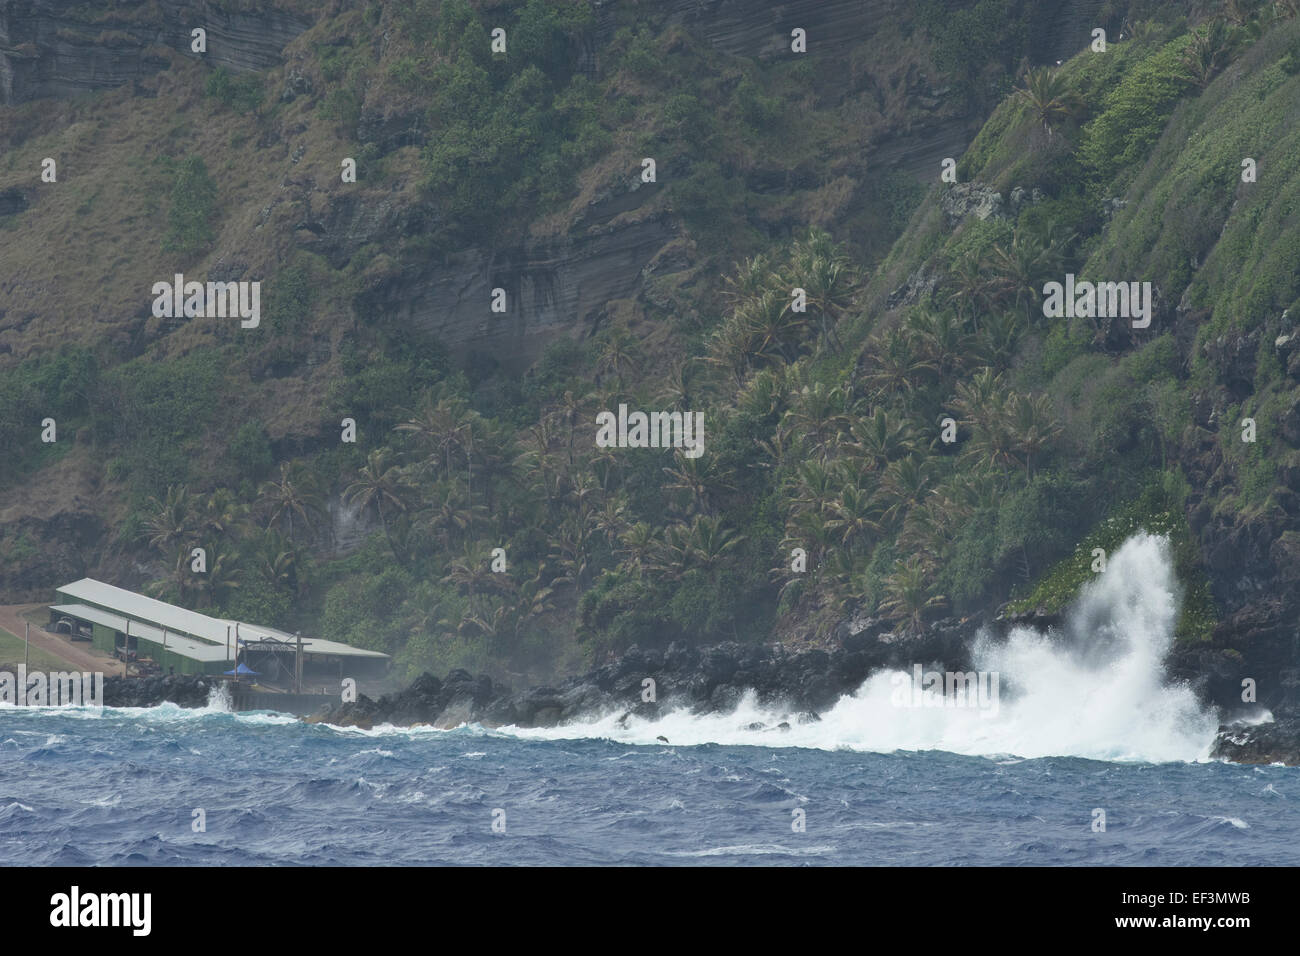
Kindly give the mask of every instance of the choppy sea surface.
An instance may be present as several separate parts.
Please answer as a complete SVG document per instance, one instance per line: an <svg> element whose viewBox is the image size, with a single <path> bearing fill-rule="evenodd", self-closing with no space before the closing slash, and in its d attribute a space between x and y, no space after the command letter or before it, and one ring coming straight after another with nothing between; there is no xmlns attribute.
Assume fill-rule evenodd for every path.
<svg viewBox="0 0 1300 956"><path fill-rule="evenodd" d="M184 710L167 705L146 710L73 713L8 709L0 717L0 858L8 863L73 865L402 864L775 864L968 865L983 864L1300 865L1300 769L1199 762L1115 762L1072 757L967 756L938 751L879 753L778 746L629 744L607 739L540 739L473 728L357 731L310 725L282 715ZM1106 831L1094 831L1094 807L1106 810ZM205 832L195 832L195 809L202 809Z"/></svg>
<svg viewBox="0 0 1300 956"><path fill-rule="evenodd" d="M680 709L648 722L609 715L550 729L414 728L340 729L267 712L230 713L218 698L202 709L43 709L0 705L0 861L13 865L418 865L422 864L881 865L1300 865L1300 768L1230 765L1208 759L1218 722L1187 687L1166 682L1161 665L1173 636L1178 590L1163 539L1139 534L1113 555L1107 571L1085 590L1063 635L1018 629L1007 640L977 645L973 661L985 677L997 676L997 695L967 707L931 707L907 690L908 673L878 673L815 721L763 709L748 698L731 714L700 716Z"/></svg>

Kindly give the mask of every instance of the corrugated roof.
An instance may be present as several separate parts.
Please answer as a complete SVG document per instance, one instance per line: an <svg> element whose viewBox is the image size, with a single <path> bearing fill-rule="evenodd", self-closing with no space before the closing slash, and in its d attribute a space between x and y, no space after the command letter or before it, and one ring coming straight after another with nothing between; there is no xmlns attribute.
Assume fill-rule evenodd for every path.
<svg viewBox="0 0 1300 956"><path fill-rule="evenodd" d="M51 607L51 612L110 627L125 634L129 623L131 635L162 644L164 639L162 629L135 619L130 619L85 605L55 605ZM228 660L226 648L197 640L169 629L166 635L166 648L184 656L206 662Z"/></svg>
<svg viewBox="0 0 1300 956"><path fill-rule="evenodd" d="M167 628L169 650L174 640L184 635L194 638L195 653L186 655L201 660L226 660L227 627L233 642L236 631L243 640L257 640L268 637L283 640L295 640L294 636L280 630L246 622L215 618L88 578L82 579L57 589L58 593L75 600L108 609L123 625L102 621L98 622L125 632L124 620L129 617L133 622L131 632L161 642L162 628ZM339 642L303 637L303 653L368 658L388 658L387 654L353 647ZM216 657L200 656L204 647L215 648L219 653ZM151 633L143 629L137 621L154 626Z"/></svg>

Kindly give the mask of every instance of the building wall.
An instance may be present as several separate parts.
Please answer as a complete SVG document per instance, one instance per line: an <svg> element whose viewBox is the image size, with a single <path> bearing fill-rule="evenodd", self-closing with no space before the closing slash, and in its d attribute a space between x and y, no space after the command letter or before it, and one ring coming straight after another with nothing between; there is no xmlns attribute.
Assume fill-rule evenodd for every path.
<svg viewBox="0 0 1300 956"><path fill-rule="evenodd" d="M96 649L108 654L113 655L115 648L115 638L116 632L111 628L101 624L92 623L92 644Z"/></svg>
<svg viewBox="0 0 1300 956"><path fill-rule="evenodd" d="M229 669L231 665L224 661L206 662L195 660L169 649L164 649L162 645L141 636L137 641L138 652L142 656L148 656L161 665L163 675L168 673L170 668L174 667L177 674L185 675L218 674Z"/></svg>

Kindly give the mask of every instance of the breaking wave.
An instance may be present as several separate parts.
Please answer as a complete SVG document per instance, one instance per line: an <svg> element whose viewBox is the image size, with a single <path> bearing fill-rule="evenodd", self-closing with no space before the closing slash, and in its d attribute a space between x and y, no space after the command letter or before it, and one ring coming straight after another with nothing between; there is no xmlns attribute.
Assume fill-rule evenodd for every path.
<svg viewBox="0 0 1300 956"><path fill-rule="evenodd" d="M1166 684L1162 663L1173 639L1180 595L1167 539L1143 533L1130 538L1111 558L1104 573L1085 586L1062 631L1043 633L1020 626L1001 643L982 635L972 652L975 669L999 675L997 708L898 706L898 686L912 675L889 672L874 673L855 693L844 697L817 721L800 722L797 718L758 706L752 693L729 715L694 715L683 709L652 720L613 716L551 728L507 728L516 736L547 739L603 737L631 744L669 745L768 745L881 752L941 750L966 755L1073 756L1103 760L1163 762L1207 760L1218 724L1216 715L1203 709L1188 686Z"/></svg>

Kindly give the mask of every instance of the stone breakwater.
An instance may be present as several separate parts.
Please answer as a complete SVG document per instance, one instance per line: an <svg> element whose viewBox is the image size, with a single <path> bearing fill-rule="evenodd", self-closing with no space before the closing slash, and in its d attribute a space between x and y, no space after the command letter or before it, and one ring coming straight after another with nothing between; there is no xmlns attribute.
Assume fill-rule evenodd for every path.
<svg viewBox="0 0 1300 956"><path fill-rule="evenodd" d="M156 706L168 702L184 707L194 708L206 706L210 700L210 693L216 682L211 679L197 676L180 676L170 675L149 677L106 677L104 684L104 706L117 708L146 707Z"/></svg>

